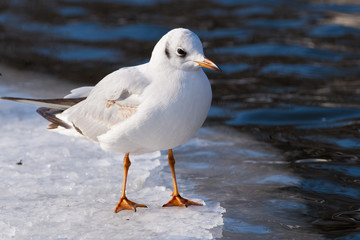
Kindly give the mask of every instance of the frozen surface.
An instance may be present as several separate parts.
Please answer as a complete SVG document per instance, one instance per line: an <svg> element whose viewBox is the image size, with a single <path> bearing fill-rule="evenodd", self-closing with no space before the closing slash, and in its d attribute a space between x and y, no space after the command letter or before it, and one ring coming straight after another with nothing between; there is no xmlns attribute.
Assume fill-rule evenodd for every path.
<svg viewBox="0 0 360 240"><path fill-rule="evenodd" d="M165 174L157 174L164 168L168 168L166 155L159 152L134 157L130 156L132 163L129 173L127 189L128 199L148 205L147 209L140 209L135 213L131 211L123 211L115 215L113 211L120 196L123 170L122 165L123 156L101 150L97 145L84 139L73 138L46 131L47 122L35 113L36 107L17 103L0 101L0 153L0 239L177 239L211 239L221 236L224 208L216 201L205 202L202 197L192 190L194 183L186 181L186 191L183 195L193 200L205 203L205 207L173 208L161 208L170 198L171 190L171 176L167 170ZM55 83L49 80L39 88L35 84L31 86L12 84L7 77L16 77L10 72L3 73L0 84L0 96L29 96L43 94L39 96L55 95L49 91L43 93L40 89L48 89ZM67 93L60 89L63 95ZM31 76L39 78L43 76Z"/></svg>
<svg viewBox="0 0 360 240"><path fill-rule="evenodd" d="M171 173L167 163L166 152L157 152L142 156L130 157L132 161L128 178L127 193L129 200L148 205L147 209L139 208L137 212L123 211L117 214L113 213L121 193L123 168L122 163L123 156L113 153L102 151L96 144L84 139L73 138L55 133L46 130L47 122L35 113L35 106L5 101L0 101L0 219L0 239L182 239L289 239L325 239L317 233L313 232L306 215L312 211L311 204L321 202L311 197L309 201L292 189L303 187L315 192L323 192L336 187L338 192L346 192L346 196L355 196L359 192L354 188L339 187L312 179L305 179L291 171L291 164L283 158L283 153L266 143L256 140L252 136L222 125L212 125L201 129L193 139L174 149L178 184L181 195L192 200L205 203L204 207L174 208L160 207L169 200L172 189ZM0 64L0 96L23 96L60 97L68 94L70 89L80 87L45 76L3 68ZM318 163L325 159L301 159L305 164Z"/></svg>

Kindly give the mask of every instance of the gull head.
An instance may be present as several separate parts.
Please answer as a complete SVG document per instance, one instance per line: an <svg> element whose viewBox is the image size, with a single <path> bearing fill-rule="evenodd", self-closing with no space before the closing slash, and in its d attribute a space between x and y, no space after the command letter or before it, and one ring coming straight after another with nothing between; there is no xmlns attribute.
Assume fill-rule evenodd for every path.
<svg viewBox="0 0 360 240"><path fill-rule="evenodd" d="M182 28L177 28L170 31L160 39L153 50L152 55L150 62L155 62L162 66L166 65L178 69L186 71L194 71L198 70L203 67L218 71L222 70L214 63L210 60L205 57L203 51L203 47L201 42L198 36L190 30Z"/></svg>

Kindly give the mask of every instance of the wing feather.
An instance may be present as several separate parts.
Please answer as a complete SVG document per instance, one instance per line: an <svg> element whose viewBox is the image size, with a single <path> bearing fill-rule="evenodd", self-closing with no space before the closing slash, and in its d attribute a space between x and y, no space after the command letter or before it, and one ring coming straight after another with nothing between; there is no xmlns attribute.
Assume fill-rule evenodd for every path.
<svg viewBox="0 0 360 240"><path fill-rule="evenodd" d="M108 75L93 88L86 99L78 104L64 111L59 117L76 126L82 134L96 141L98 136L103 134L110 130L113 126L122 122L136 114L138 107L141 103L142 92L150 82L147 79L140 70L143 65L135 67L127 68L123 68Z"/></svg>
<svg viewBox="0 0 360 240"><path fill-rule="evenodd" d="M65 99L74 98L82 98L87 97L93 88L93 86L83 86L85 87L81 87L71 90L71 93L67 95L64 97Z"/></svg>
<svg viewBox="0 0 360 240"><path fill-rule="evenodd" d="M61 99L34 99L26 98L8 97L1 97L1 99L19 102L31 104L43 107L55 109L59 110L63 110L67 109L76 104L84 100L85 98L81 98Z"/></svg>

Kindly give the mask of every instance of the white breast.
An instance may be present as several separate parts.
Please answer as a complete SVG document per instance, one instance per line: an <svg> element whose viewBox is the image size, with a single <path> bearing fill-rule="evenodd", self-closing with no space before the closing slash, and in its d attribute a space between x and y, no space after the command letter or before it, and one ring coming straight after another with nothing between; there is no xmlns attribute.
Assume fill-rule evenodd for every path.
<svg viewBox="0 0 360 240"><path fill-rule="evenodd" d="M206 119L211 103L212 96L210 84L202 69L177 79L169 79L165 82L154 82L145 89L143 103L139 106L137 114L126 122L115 127L107 134L99 137L99 142L103 149L120 152L129 152L133 154L140 154L160 150L164 150L178 146L193 137Z"/></svg>

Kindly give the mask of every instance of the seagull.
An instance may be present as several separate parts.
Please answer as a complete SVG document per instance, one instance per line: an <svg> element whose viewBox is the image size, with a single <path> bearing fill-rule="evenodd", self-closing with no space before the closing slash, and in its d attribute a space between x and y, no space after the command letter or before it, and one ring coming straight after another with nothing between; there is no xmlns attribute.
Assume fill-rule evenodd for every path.
<svg viewBox="0 0 360 240"><path fill-rule="evenodd" d="M136 155L162 150L168 150L168 161L172 175L173 190L172 197L163 207L176 206L187 207L191 205L203 205L180 196L177 185L173 149L192 138L204 123L211 105L212 93L210 82L201 67L221 72L220 68L213 62L204 56L202 43L197 35L188 29L177 28L170 31L162 37L154 47L149 62L136 66L120 68L106 76L94 86L75 88L69 95L59 99L36 99L9 97L1 97L2 99L33 104L40 106L36 111L50 123L47 129L64 134L86 138L99 144L103 150L124 154L123 165L124 171L121 197L115 209L116 213L122 210L131 210L136 211L137 207L147 207L146 205L133 202L126 197L126 187L128 171L131 164L129 154Z"/></svg>

